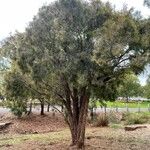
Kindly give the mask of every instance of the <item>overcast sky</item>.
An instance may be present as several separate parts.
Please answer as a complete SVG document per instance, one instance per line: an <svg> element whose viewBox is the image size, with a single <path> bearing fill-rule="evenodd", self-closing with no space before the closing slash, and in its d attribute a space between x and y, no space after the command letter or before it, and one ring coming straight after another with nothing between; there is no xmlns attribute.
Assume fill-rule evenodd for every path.
<svg viewBox="0 0 150 150"><path fill-rule="evenodd" d="M6 37L11 33L14 33L15 31L16 30L22 32L23 32L25 28L28 24L28 22L32 20L33 16L37 14L38 10L42 5L46 3L50 3L55 0L0 0L0 40L4 39ZM121 9L123 5L127 4L128 8L133 7L137 10L140 10L143 16L146 17L150 16L150 11L147 7L143 7L143 0L109 0L112 4L116 6L116 9ZM141 82L144 83L145 81L145 77L142 76L141 78ZM108 0L101 0L106 2Z"/></svg>

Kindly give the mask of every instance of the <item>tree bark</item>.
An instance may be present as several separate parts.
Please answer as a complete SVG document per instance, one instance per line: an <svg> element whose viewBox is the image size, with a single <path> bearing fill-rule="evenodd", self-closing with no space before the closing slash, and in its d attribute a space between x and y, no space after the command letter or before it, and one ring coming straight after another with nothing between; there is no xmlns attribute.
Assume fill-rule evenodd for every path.
<svg viewBox="0 0 150 150"><path fill-rule="evenodd" d="M70 99L68 104L67 102L66 110L67 109L68 122L70 129L72 138L72 142L71 146L73 146L77 148L78 149L82 149L84 148L85 134L86 119L87 115L88 107L89 97L87 93L86 92L86 88L83 88L81 93L80 99L79 96L77 89L74 89L73 91L72 102L70 106Z"/></svg>
<svg viewBox="0 0 150 150"><path fill-rule="evenodd" d="M90 110L90 113L91 121L94 121L94 110L93 106Z"/></svg>
<svg viewBox="0 0 150 150"><path fill-rule="evenodd" d="M29 105L29 109L28 114L29 116L32 112L32 100Z"/></svg>
<svg viewBox="0 0 150 150"><path fill-rule="evenodd" d="M44 115L44 100L39 101L41 102L41 113L39 114Z"/></svg>
<svg viewBox="0 0 150 150"><path fill-rule="evenodd" d="M50 108L50 104L48 102L47 108L47 112L49 112Z"/></svg>

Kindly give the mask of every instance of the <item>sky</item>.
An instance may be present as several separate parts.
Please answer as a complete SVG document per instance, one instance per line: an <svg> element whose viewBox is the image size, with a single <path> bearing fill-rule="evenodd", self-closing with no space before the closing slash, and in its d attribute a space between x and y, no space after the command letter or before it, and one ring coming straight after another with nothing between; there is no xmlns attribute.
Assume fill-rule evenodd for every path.
<svg viewBox="0 0 150 150"><path fill-rule="evenodd" d="M6 37L11 33L13 34L16 30L20 32L23 32L25 28L28 24L31 20L32 21L33 16L37 14L39 8L44 4L48 4L54 1L55 0L0 0L0 41ZM147 9L149 8L143 6L143 0L101 0L105 2L108 1L112 3L112 5L115 5L115 7L117 10L122 8L124 4L125 5L127 5L130 9L130 7L134 7L136 10L140 10L142 15L145 17L146 17L150 16L150 9ZM145 73L140 76L140 78L141 84L145 84L146 76L147 73Z"/></svg>

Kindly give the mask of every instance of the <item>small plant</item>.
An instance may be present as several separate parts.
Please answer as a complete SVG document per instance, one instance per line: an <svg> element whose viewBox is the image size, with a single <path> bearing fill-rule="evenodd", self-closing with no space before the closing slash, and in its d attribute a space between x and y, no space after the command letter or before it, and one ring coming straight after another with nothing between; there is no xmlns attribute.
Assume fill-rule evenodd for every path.
<svg viewBox="0 0 150 150"><path fill-rule="evenodd" d="M103 114L99 114L101 115L97 116L97 118L94 124L94 126L99 127L103 127L108 126L109 122L107 115Z"/></svg>
<svg viewBox="0 0 150 150"><path fill-rule="evenodd" d="M121 122L121 118L122 119L120 114L112 111L112 113L111 111L108 115L108 118L109 122L115 124L119 124Z"/></svg>
<svg viewBox="0 0 150 150"><path fill-rule="evenodd" d="M126 113L128 114L124 114L124 118L125 124L129 125L134 124L141 124L148 123L150 120L150 114L148 113Z"/></svg>

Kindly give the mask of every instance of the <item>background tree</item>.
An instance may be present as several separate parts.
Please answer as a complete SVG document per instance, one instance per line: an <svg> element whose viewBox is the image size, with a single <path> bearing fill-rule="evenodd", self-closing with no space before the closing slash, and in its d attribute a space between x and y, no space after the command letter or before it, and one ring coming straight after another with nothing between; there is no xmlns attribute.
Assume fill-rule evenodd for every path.
<svg viewBox="0 0 150 150"><path fill-rule="evenodd" d="M146 85L142 88L144 88L144 97L148 98L149 100L150 98L150 76L149 76L146 82Z"/></svg>
<svg viewBox="0 0 150 150"><path fill-rule="evenodd" d="M16 71L8 73L7 72L7 76L5 78L6 93L5 94L7 103L6 101L6 103L7 105L16 116L20 117L24 114L22 113L27 113L27 106L28 98L30 94L29 95L29 90L27 89L22 81L23 80L21 74Z"/></svg>
<svg viewBox="0 0 150 150"><path fill-rule="evenodd" d="M133 73L128 73L130 74L126 74L123 81L120 85L118 89L119 95L120 96L126 98L127 102L128 102L130 97L136 97L141 96L143 95L142 88L139 81L138 77Z"/></svg>
<svg viewBox="0 0 150 150"><path fill-rule="evenodd" d="M89 100L92 91L105 90L105 95L100 92L99 97L109 97L106 92L108 89L111 96L116 92L111 92L116 90L116 83L121 76L129 70L132 70L137 73L141 72L147 62L149 46L149 27L147 27L148 21L146 20L139 20L132 16L132 11L124 10L120 12L115 12L109 3L104 4L100 1L96 0L88 2L81 0L59 0L47 6L42 7L27 28L24 34L18 34L14 41L8 47L4 48L9 55L8 51L13 49L14 54L11 56L13 60L18 66L22 76L25 81L24 84L32 90L39 94L36 96L42 99L46 99L50 97L54 98L65 106L66 120L70 128L72 139L72 145L82 148L84 146L86 118Z"/></svg>
<svg viewBox="0 0 150 150"><path fill-rule="evenodd" d="M145 5L150 8L150 0L144 0L144 5Z"/></svg>

